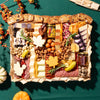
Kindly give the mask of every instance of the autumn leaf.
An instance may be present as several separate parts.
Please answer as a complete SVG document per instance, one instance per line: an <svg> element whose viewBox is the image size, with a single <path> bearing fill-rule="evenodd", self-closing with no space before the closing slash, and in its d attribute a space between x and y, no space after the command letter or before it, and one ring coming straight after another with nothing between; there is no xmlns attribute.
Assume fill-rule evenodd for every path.
<svg viewBox="0 0 100 100"><path fill-rule="evenodd" d="M55 68L56 65L58 65L58 57L57 56L53 57L54 56L49 56L49 58L46 62L49 66Z"/></svg>
<svg viewBox="0 0 100 100"><path fill-rule="evenodd" d="M45 41L46 40L41 38L43 37L40 35L36 37L33 37L34 44L38 47L42 47L44 45Z"/></svg>

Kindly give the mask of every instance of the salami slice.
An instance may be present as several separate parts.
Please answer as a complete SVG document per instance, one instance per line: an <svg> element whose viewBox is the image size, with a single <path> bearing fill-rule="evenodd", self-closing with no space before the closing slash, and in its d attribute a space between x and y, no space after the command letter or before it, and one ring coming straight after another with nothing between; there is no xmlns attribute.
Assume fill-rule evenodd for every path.
<svg viewBox="0 0 100 100"><path fill-rule="evenodd" d="M55 77L76 77L80 74L79 73L78 69L76 69L72 71L68 72L63 69L64 70L60 70L56 72L55 71L55 75L54 73Z"/></svg>

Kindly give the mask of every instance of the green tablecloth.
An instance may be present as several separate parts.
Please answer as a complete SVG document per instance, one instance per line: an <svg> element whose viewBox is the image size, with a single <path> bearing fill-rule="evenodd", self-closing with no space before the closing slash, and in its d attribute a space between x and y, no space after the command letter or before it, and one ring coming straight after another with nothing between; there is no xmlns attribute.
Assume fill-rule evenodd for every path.
<svg viewBox="0 0 100 100"><path fill-rule="evenodd" d="M12 100L13 97L15 93L21 90L27 91L32 100L100 100L100 59L100 12L95 11L84 8L77 5L73 3L68 0L38 0L40 5L40 9L34 9L34 5L33 4L29 4L28 0L22 0L22 1L26 7L25 10L26 8L27 13L43 15L53 15L72 14L83 13L87 14L92 17L94 21L93 24L93 28L91 36L91 40L92 50L93 52L91 56L92 66L92 73L91 77L92 77L91 81L85 82L67 82L69 83L61 82L51 82L37 83L34 82L23 85L19 82L18 83L14 83L10 81L10 76L8 75L7 81L3 84L0 85L0 100ZM4 49L3 47L0 47L0 65L4 67L7 71L9 74L10 66L10 61L9 50L8 48ZM15 0L8 0L10 1L5 4L9 7L9 9L13 11L13 14L17 14L16 10L18 7L15 2L12 2ZM3 23L3 28L6 30L8 26L8 24L3 21L1 15L0 18L0 23ZM9 36L4 42L8 44L8 46L10 45L9 42ZM100 3L100 0L92 0L99 3ZM5 0L0 0L0 4L1 3Z"/></svg>

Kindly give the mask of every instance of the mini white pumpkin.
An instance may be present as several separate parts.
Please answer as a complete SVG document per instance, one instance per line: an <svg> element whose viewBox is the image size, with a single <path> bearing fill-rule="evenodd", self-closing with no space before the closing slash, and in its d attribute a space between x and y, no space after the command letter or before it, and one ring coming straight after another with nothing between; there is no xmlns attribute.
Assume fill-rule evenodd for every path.
<svg viewBox="0 0 100 100"><path fill-rule="evenodd" d="M7 73L5 69L4 68L0 66L0 84L4 82L5 81L7 77Z"/></svg>

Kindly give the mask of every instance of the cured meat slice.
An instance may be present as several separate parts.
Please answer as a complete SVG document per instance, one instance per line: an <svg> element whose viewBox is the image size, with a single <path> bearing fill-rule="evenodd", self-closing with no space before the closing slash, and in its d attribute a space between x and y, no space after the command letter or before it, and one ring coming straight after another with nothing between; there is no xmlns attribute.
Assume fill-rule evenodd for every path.
<svg viewBox="0 0 100 100"><path fill-rule="evenodd" d="M29 64L30 62L30 58L29 58L25 60L26 68L22 76L23 76L24 79L28 79L30 76L29 70L30 70Z"/></svg>
<svg viewBox="0 0 100 100"><path fill-rule="evenodd" d="M26 79L30 78L30 74L29 72L30 68L29 65L30 61L30 58L27 59L26 58L23 64L27 65L26 66L26 68L23 73L21 77L24 79ZM19 57L14 56L14 62L17 63L15 62L20 62L22 60L18 58ZM16 79L17 78L21 78L20 77L15 74ZM22 67L22 62L21 65Z"/></svg>
<svg viewBox="0 0 100 100"><path fill-rule="evenodd" d="M58 71L56 71L54 75L56 76L54 77L77 77L79 74L78 68L76 69L75 69L72 71L68 72L63 69Z"/></svg>

